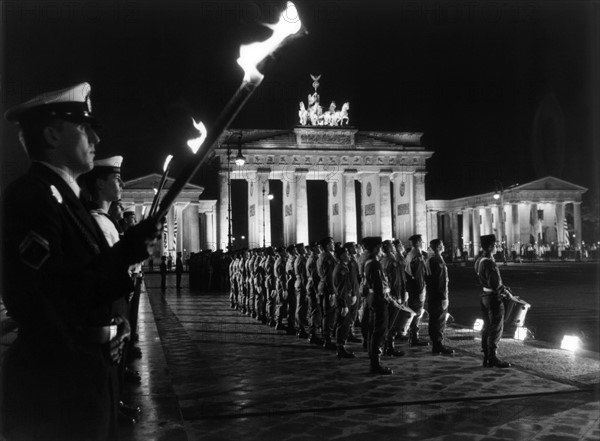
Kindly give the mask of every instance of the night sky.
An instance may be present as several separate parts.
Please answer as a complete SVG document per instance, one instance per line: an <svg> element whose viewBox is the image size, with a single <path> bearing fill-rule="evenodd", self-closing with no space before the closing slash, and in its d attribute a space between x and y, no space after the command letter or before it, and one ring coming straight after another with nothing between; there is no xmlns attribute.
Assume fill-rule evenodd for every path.
<svg viewBox="0 0 600 441"><path fill-rule="evenodd" d="M296 125L298 105L312 90L310 74L321 74L321 104L351 102L350 124L360 130L424 132L422 143L436 154L428 162L427 199L452 198L494 190L496 180L507 186L553 175L593 189L597 184L598 146L593 147L592 124L592 59L593 18L591 1L393 1L332 1L296 2L308 35L286 48L271 67L263 83L231 127L238 128L293 129ZM236 62L240 44L267 38L271 32L259 23L274 22L285 2L197 1L18 1L3 1L3 53L1 106L5 109L39 93L87 81L92 84L93 111L105 124L96 156L124 155L123 178L129 179L160 171L166 154L174 154L174 174L190 155L185 141L194 135L190 117L202 120L208 127L241 82L242 73ZM14 127L3 123L1 184L5 184L26 169L27 160L19 145ZM204 198L217 198L214 164L207 167L192 181L206 187Z"/></svg>

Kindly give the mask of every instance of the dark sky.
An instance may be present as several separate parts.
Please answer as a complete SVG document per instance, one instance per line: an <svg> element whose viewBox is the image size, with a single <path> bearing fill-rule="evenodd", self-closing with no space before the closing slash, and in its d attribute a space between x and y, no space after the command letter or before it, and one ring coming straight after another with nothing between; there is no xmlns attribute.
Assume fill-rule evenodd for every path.
<svg viewBox="0 0 600 441"><path fill-rule="evenodd" d="M436 153L428 162L427 198L450 198L493 190L495 179L507 185L552 175L594 188L599 153L592 140L592 26L598 26L591 11L598 3L578 1L332 1L296 2L308 34L285 49L232 127L241 128L291 129L297 124L297 106L312 90L310 74L321 74L320 98L326 107L331 100L351 103L350 123L359 130L424 131L423 144ZM208 127L241 82L242 73L236 62L240 44L266 38L271 33L259 22L273 22L285 2L148 0L114 1L18 1L2 1L3 60L1 105L5 108L43 92L86 81L92 84L93 111L105 124L98 155L124 154L124 179L160 171L165 155L174 154L174 172L190 156L185 141L193 135L190 117L202 120ZM4 123L2 137L2 185L24 170L26 161L16 139L16 130ZM205 197L217 198L214 173L209 167L193 180L206 187Z"/></svg>

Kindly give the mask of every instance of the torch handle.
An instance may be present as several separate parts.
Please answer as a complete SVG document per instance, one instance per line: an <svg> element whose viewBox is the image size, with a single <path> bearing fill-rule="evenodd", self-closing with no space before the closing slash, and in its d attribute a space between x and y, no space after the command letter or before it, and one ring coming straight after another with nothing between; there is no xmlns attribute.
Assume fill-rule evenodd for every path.
<svg viewBox="0 0 600 441"><path fill-rule="evenodd" d="M155 217L159 219L166 216L170 207L185 186L209 157L212 152L217 148L219 139L222 134L229 126L243 107L249 98L261 82L257 82L243 82L239 88L218 117L213 127L208 130L207 138L203 143L209 148L199 150L194 157L186 166L179 176L177 177L160 203L157 211Z"/></svg>
<svg viewBox="0 0 600 441"><path fill-rule="evenodd" d="M163 173L156 193L154 196L152 204L148 213L148 217L151 217L156 210L158 206L159 198L160 200L160 195L165 184L169 169L169 167L167 167L165 171Z"/></svg>

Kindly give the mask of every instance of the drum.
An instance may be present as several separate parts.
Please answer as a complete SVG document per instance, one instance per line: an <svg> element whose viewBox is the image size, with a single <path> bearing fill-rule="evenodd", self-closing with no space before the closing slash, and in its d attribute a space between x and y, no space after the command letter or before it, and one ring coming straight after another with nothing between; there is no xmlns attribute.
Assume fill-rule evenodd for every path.
<svg viewBox="0 0 600 441"><path fill-rule="evenodd" d="M524 326L527 313L531 305L517 297L513 297L512 299L506 301L505 306L505 315L504 324L505 328L511 328L520 327Z"/></svg>
<svg viewBox="0 0 600 441"><path fill-rule="evenodd" d="M396 328L403 332L407 332L410 323L413 319L416 314L413 310L404 304L401 304L397 302L393 302L393 306L398 309L395 315L389 328Z"/></svg>

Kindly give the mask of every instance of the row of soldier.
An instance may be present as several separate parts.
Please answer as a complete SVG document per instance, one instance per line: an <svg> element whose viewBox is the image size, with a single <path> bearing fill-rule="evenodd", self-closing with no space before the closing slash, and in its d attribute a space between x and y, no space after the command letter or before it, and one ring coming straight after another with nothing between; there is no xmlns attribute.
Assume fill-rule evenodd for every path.
<svg viewBox="0 0 600 441"><path fill-rule="evenodd" d="M427 290L429 294L429 333L433 353L449 355L455 351L443 345L443 337L448 307L447 271L441 254L444 250L443 243L437 239L430 244L433 255L429 258L423 250L422 238L419 234L409 237L411 248L407 253L401 241L382 241L376 237L365 238L361 244L350 242L343 245L328 237L307 246L301 243L277 248L273 247L239 251L233 257L229 267L231 306L265 324L328 349L335 349L338 358L354 358L355 354L346 348L346 342L361 343L368 350L372 373L391 374L391 370L380 365L380 355L401 356L405 354L394 346L396 339L407 340L410 347L428 346L429 342L419 338L420 321L423 315ZM354 334L354 328L359 323L363 340Z"/></svg>

